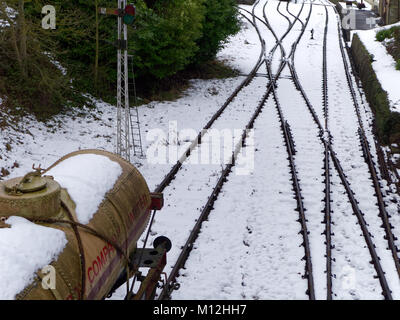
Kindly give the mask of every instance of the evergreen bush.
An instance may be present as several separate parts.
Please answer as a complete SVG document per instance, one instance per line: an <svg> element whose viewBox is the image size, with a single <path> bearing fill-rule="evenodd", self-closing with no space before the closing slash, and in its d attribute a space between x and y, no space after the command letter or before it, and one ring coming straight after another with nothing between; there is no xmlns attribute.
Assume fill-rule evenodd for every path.
<svg viewBox="0 0 400 320"><path fill-rule="evenodd" d="M196 42L202 35L202 22L204 18L204 9L202 5L204 0L172 0L168 1L157 1L153 8L149 8L141 1L137 1L137 18L135 24L136 29L130 31L130 36L129 47L134 55L135 66L139 76L151 76L160 79L170 76L183 69L191 62L198 49Z"/></svg>
<svg viewBox="0 0 400 320"><path fill-rule="evenodd" d="M116 8L116 0L52 0L51 4L56 8L56 30L45 30L41 28L42 17L42 7L49 4L47 0L9 0L7 3L18 11L18 6L23 3L28 37L26 41L27 53L24 59L24 69L18 68L18 60L13 52L11 28L0 32L0 96L6 95L18 105L43 114L55 114L68 105L81 105L89 102L80 93L90 93L109 102L115 102L116 70L116 52L117 24L116 17L96 14L96 8L103 7ZM135 73L141 83L154 87L190 66L197 65L213 59L228 37L239 30L238 14L235 0L134 0L137 10L135 24L129 27L128 51L133 57ZM54 62L61 64L67 72L63 73ZM21 30L17 19L15 31Z"/></svg>
<svg viewBox="0 0 400 320"><path fill-rule="evenodd" d="M199 49L195 58L195 63L199 64L213 59L217 53L222 48L228 37L235 34L240 30L240 26L238 16L238 10L235 4L236 0L208 0L204 3L205 9L205 18L203 24L203 33L201 38L197 42Z"/></svg>

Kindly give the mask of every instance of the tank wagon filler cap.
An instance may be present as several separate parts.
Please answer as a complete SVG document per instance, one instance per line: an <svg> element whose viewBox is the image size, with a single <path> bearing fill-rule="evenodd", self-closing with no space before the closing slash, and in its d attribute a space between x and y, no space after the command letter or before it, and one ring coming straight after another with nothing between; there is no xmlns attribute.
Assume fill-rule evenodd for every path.
<svg viewBox="0 0 400 320"><path fill-rule="evenodd" d="M38 169L33 167L34 171L27 174L23 177L15 178L4 182L0 182L0 216L5 217L14 216L18 216L26 218L44 217L52 217L58 214L61 208L60 201L61 187L51 176L42 176L42 170L39 165Z"/></svg>

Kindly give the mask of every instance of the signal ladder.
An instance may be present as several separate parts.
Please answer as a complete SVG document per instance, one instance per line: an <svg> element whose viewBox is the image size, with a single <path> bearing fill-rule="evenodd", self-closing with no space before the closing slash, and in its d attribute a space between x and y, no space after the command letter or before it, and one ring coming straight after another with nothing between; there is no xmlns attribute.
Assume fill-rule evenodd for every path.
<svg viewBox="0 0 400 320"><path fill-rule="evenodd" d="M139 114L137 106L136 88L134 76L133 63L133 56L127 56L127 60L129 62L125 69L122 62L119 77L118 90L117 123L117 153L128 161L130 161L132 147L134 152L134 156L138 156L143 157L143 152L141 132L140 127ZM131 113L131 107L133 107L135 111Z"/></svg>
<svg viewBox="0 0 400 320"><path fill-rule="evenodd" d="M130 113L130 128L133 147L134 153L135 156L139 156L143 157L143 152L141 132L140 127L139 114L137 106L136 86L135 82L133 66L133 56L128 54L128 63L130 67L130 71L131 73L128 77L129 99L130 101L129 106L134 106L134 114Z"/></svg>

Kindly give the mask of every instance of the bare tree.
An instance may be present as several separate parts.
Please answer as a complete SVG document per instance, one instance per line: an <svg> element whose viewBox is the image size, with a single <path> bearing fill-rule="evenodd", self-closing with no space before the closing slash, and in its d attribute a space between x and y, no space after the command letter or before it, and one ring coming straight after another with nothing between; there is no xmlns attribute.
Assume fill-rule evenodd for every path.
<svg viewBox="0 0 400 320"><path fill-rule="evenodd" d="M1 18L3 21L7 22L6 32L5 33L10 35L9 39L11 46L13 49L13 57L18 64L22 78L27 76L27 71L26 67L27 63L27 34L28 30L25 17L24 0L15 0L11 2L11 7L5 2L0 2ZM13 16L10 12L16 12L16 20Z"/></svg>
<svg viewBox="0 0 400 320"><path fill-rule="evenodd" d="M95 64L95 68L94 72L95 82L96 91L97 91L98 79L99 57L99 24L98 5L98 0L95 0L96 19L96 45Z"/></svg>

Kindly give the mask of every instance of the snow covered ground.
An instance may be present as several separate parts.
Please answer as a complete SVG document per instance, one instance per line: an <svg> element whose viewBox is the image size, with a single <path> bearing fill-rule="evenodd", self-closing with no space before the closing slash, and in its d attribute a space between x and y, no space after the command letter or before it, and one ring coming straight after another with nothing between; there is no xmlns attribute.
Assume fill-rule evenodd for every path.
<svg viewBox="0 0 400 320"><path fill-rule="evenodd" d="M388 250L386 250L387 243L384 239L384 233L380 226L383 222L378 216L379 211L376 203L375 192L371 184L371 179L369 175L364 173L368 171L368 167L364 160L356 125L357 121L356 113L354 107L349 108L352 104L352 98L348 88L343 80L345 77L345 71L343 67L339 68L342 57L333 53L340 50L339 43L334 35L335 31L338 34L337 21L332 15L329 26L331 32L332 38L328 38L328 49L330 53L328 61L329 107L332 112L330 112L329 125L333 138L333 146L340 160L358 200L361 211L365 214L365 220L369 223L369 227L373 230L375 244L377 248L378 253L382 260L383 267L387 272L387 276L392 278L391 285L397 287L393 294L398 294L400 288L398 276L395 271L393 261ZM374 271L365 259L367 258L369 254L366 249L360 248L357 252L353 252L347 259L348 266L356 269L355 277L363 277L364 270L367 274L372 274ZM376 281L369 277L362 281L359 281L360 286L365 286L362 290L362 292L354 290L349 293L357 298L376 297L380 296L380 291L376 289ZM350 230L341 229L340 235L346 235L351 238L352 236L347 232ZM335 226L335 231L344 223L337 223ZM356 233L359 239L361 232L352 231L354 236ZM340 250L348 250L348 246L343 245ZM357 258L357 254L366 257L361 259ZM359 242L357 238L352 240L355 243ZM338 262L344 256L338 256ZM335 217L335 222L339 219Z"/></svg>
<svg viewBox="0 0 400 320"><path fill-rule="evenodd" d="M278 178L271 179L271 171L278 170L288 176L288 169L279 162L270 163L268 158L279 159L279 153L282 149L282 137L274 136L271 130L278 125L273 103L269 100L262 115L255 124L256 158L256 175L239 181L237 176L230 178L209 220L205 225L193 250L184 270L178 280L182 287L171 297L178 300L193 297L200 299L220 298L225 299L245 298L249 299L304 299L305 280L300 281L300 276L305 270L299 271L297 281L292 278L296 271L291 271L294 252L285 255L281 240L290 238L276 223L285 222L287 228L293 228L288 219L297 217L293 211L294 201L283 203L279 198L284 183ZM345 75L338 45L337 19L333 10L329 7L328 56L328 81L332 90L329 103L332 116L333 135L338 154L365 213L394 296L398 299L400 291L399 281L385 241L367 168L361 156L356 132L358 125L349 91L346 87ZM316 128L300 97L289 80L283 79L279 81L278 93L286 119L290 123L298 152L295 158L307 216L317 299L325 299L326 293L323 224L323 202L322 166L323 152ZM373 266L369 263L370 257L356 219L338 177L337 173L332 173L332 187L334 231L333 236L333 295L335 299L382 299L381 290ZM315 10L305 36L298 49L298 63L300 74L307 91L317 107L321 105L321 83L317 75L321 73L322 39L321 27L325 22L324 7ZM280 36L286 29L288 23L277 17L272 26ZM314 42L307 39L312 27L318 31ZM253 204L254 195L265 190L267 184L269 189ZM240 202L237 203L238 191L234 185L240 186ZM294 13L300 7L290 4ZM345 149L348 143L355 143L350 149ZM232 221L242 221L238 228ZM276 256L272 260L268 259L273 251ZM273 17L273 9L269 10L268 17ZM273 218L278 209L279 219ZM317 111L322 119L322 110ZM365 111L370 112L364 102ZM259 184L259 180L270 183ZM296 287L292 281L300 282ZM283 250L276 252L276 246ZM280 281L277 287L277 273ZM272 1L269 8L275 7ZM263 140L260 136L269 137Z"/></svg>
<svg viewBox="0 0 400 320"><path fill-rule="evenodd" d="M284 140L275 104L271 95L254 125L254 160L248 150L240 152L239 159L254 163L246 174L231 173L209 217L203 227L184 269L178 278L181 288L172 294L172 299L307 299L307 280L303 277L305 270L303 240L301 235ZM47 167L67 153L81 149L95 148L114 151L116 108L98 100L94 110L85 109L58 116L46 124L40 123L30 116L16 126L0 109L0 118L12 124L6 130L0 131L0 167L10 171L9 177L21 176L31 169L33 163ZM135 157L134 161L152 189L158 185L193 138L191 133L200 131L244 77L221 80L193 80L191 88L175 102L154 102L138 107L147 158ZM328 82L330 125L335 149L365 214L395 298L400 298L400 284L384 240L368 170L360 152L357 133L358 124L347 85L339 50L336 14L329 4L328 53ZM278 81L277 92L285 118L290 123L297 151L295 159L306 210L317 299L326 299L325 254L323 212L324 185L323 180L323 146L318 136L318 131L299 92L288 77L290 73L286 67ZM171 270L180 251L221 174L223 165L220 161L196 164L195 155L207 154L205 150L209 145L205 143L196 149L179 171L176 178L164 191L165 207L156 215L149 242L161 234L172 239L173 247L168 255L167 273ZM334 299L382 299L379 281L374 278L375 272L359 226L336 173L332 173L333 243ZM307 94L322 122L322 45L325 22L325 6L313 5L311 18L296 53L295 66ZM212 127L219 132L240 132L248 122L265 92L269 80L261 75L266 72L264 65L255 79L243 89ZM253 26L243 19L243 28L218 55L219 59L227 61L245 75L254 67L260 54L261 45ZM302 1L290 2L288 13L285 2L281 3L279 10L287 19L277 12L278 0L268 0L265 15L279 38L285 33L289 24L301 9ZM372 151L375 152L370 124L373 115L360 93L358 98L363 107L362 114ZM283 42L287 55L300 33L302 25L298 20ZM273 35L261 22L257 22L268 51L276 44ZM400 225L396 204L392 203L389 208L394 224ZM311 4L307 0L299 18L305 23ZM273 58L273 73L280 62L280 51L278 47ZM124 299L125 285L114 294L112 299ZM166 150L165 163L160 164L155 154ZM261 0L256 10L257 16L263 20L262 7L266 0ZM394 228L395 236L400 237L399 229ZM314 29L314 39L310 39L311 29ZM252 6L242 6L250 11Z"/></svg>

